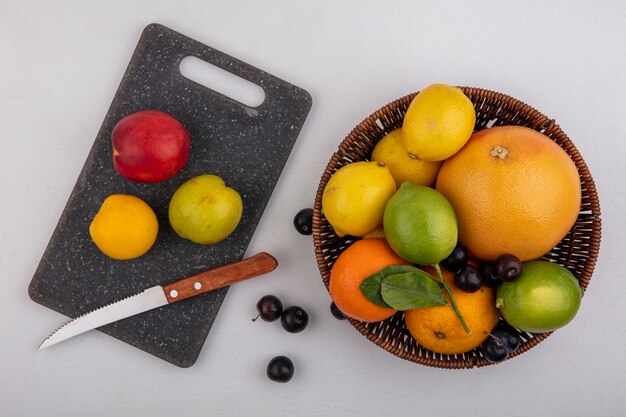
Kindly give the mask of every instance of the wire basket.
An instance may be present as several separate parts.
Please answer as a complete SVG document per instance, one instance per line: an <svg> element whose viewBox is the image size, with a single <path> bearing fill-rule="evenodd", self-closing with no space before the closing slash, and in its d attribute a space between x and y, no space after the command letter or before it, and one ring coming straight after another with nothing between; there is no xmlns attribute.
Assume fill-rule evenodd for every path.
<svg viewBox="0 0 626 417"><path fill-rule="evenodd" d="M596 264L601 238L601 222L599 201L594 181L584 160L572 142L555 121L528 105L507 95L484 89L469 87L460 87L474 105L476 113L475 132L492 126L515 125L528 127L543 133L562 147L575 163L580 176L582 196L580 211L576 222L563 240L541 258L560 264L571 271L578 280L583 290L587 288ZM315 253L322 280L327 289L333 264L342 251L359 238L352 236L338 237L322 213L322 197L324 189L332 174L342 167L353 162L369 160L375 145L388 133L402 125L405 114L417 92L393 101L373 113L356 126L341 143L338 149L332 156L322 175L315 199L313 219L313 234ZM435 353L419 345L411 336L404 322L404 312L398 312L390 318L380 322L366 323L347 317L348 321L362 334L375 344L398 357L427 366L452 369L463 369L490 365L478 348L462 354L452 355ZM552 333L530 333L518 331L522 341L519 348L510 354L509 359L522 354L546 339Z"/></svg>

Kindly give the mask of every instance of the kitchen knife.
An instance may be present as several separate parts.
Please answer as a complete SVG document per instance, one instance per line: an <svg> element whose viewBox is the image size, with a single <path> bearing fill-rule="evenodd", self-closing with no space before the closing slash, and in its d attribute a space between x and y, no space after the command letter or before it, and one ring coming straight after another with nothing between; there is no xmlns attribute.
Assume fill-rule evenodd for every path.
<svg viewBox="0 0 626 417"><path fill-rule="evenodd" d="M249 258L209 270L174 282L163 286L159 285L147 289L139 293L107 305L87 313L70 321L56 331L39 346L40 350L82 333L125 318L159 307L192 297L270 272L276 268L277 262L275 258L264 251Z"/></svg>

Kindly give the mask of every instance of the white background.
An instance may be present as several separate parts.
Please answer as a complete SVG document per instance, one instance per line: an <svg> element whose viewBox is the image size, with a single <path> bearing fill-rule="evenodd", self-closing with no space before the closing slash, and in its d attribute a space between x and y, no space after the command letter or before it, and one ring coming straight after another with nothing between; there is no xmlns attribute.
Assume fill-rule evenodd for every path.
<svg viewBox="0 0 626 417"><path fill-rule="evenodd" d="M246 416L250 415L345 416L417 415L424 416L617 416L626 413L626 365L623 358L626 335L624 240L626 80L626 4L621 1L531 1L519 2L487 1L199 1L81 1L29 2L0 0L0 414L4 416ZM345 322L335 320L328 311L329 298L321 282L314 258L312 239L296 233L290 220L300 208L311 207L322 170L340 141L354 125L382 104L436 82L484 87L517 97L556 119L578 147L590 168L600 192L604 233L599 262L579 314L572 323L526 354L497 366L463 371L448 371L420 366L394 357L365 339ZM281 266L271 275L234 286L229 292L196 365L182 370L96 331L40 352L35 349L44 338L66 318L29 300L26 290L104 117L143 28L151 22L159 22L302 87L311 92L315 103L250 245L248 255L263 250L276 255ZM257 299L268 292L280 296L287 305L302 305L311 315L310 326L301 334L287 334L278 323L251 322ZM268 359L283 353L293 358L297 373L289 384L275 384L264 377Z"/></svg>

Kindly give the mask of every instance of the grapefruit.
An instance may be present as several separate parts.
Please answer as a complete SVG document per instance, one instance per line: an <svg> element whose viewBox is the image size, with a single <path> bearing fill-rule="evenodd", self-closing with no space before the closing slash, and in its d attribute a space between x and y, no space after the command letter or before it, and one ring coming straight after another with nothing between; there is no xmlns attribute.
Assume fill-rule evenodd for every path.
<svg viewBox="0 0 626 417"><path fill-rule="evenodd" d="M472 257L484 260L494 260L502 254L512 254L524 261L535 259L550 251L567 233L575 223L580 209L581 197L581 188L578 170L572 160L562 148L548 137L534 130L518 126L504 126L482 130L473 135L464 148L451 158L444 162L437 178L436 189L446 196L453 206L458 219L459 239L468 249Z"/></svg>

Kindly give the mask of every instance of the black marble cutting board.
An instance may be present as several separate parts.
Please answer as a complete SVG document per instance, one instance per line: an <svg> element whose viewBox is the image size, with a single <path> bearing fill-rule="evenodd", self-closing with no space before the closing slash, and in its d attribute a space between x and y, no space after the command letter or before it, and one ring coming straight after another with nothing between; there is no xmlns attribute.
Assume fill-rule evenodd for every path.
<svg viewBox="0 0 626 417"><path fill-rule="evenodd" d="M312 104L311 97L306 91L212 48L157 24L151 24L145 29L65 208L29 286L29 295L34 301L70 317L74 317L157 284L164 284L215 267L242 259L248 245ZM190 131L191 151L187 165L178 175L161 183L143 184L124 179L113 169L110 137L112 129L121 118L131 113L149 108L171 113ZM132 317L103 327L99 330L180 367L189 367L196 361L226 293L225 288ZM168 203L176 188L189 178L205 173L217 174L241 194L244 208L241 222L231 236L216 245L198 245L177 236L169 224L167 216ZM109 258L99 251L89 237L88 226L105 198L112 193L125 193L140 197L154 209L159 221L159 230L156 243L147 254L134 260L118 261ZM261 86L265 93L265 100L259 107L251 108L183 77L179 70L180 61L190 54ZM63 349L62 343L54 348Z"/></svg>

